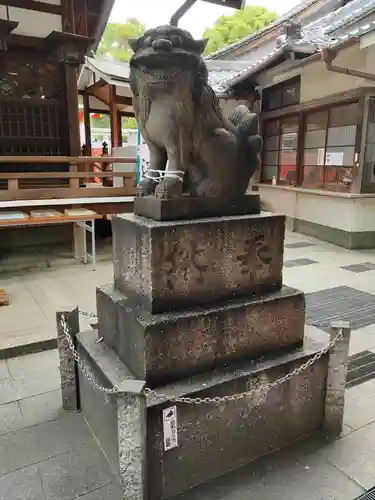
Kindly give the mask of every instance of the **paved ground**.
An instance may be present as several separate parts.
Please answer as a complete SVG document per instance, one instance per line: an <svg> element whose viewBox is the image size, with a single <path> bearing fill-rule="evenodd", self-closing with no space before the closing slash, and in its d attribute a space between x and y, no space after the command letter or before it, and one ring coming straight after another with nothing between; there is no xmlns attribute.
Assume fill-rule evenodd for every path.
<svg viewBox="0 0 375 500"><path fill-rule="evenodd" d="M121 500L121 492L107 464L79 413L62 412L59 386L58 359L57 352L53 350L0 362L0 500L72 500L76 498L83 500ZM273 500L351 500L375 484L375 419L374 402L375 381L372 380L347 391L343 438L332 444L310 439L252 465L183 496L180 500L246 500L250 499Z"/></svg>
<svg viewBox="0 0 375 500"><path fill-rule="evenodd" d="M79 414L62 412L56 351L49 351L0 362L0 500L71 500L76 497L85 500L119 500L121 495L112 474ZM261 461L184 496L183 500L247 500L251 498L267 500L352 500L375 484L375 406L374 401L375 379L347 390L343 437L332 444L313 439L272 455ZM32 341L42 336L55 336L55 310L79 306L85 311L95 311L95 285L109 283L112 277L112 264L100 262L95 271L87 266L28 274L24 276L2 280L0 286L5 287L12 297L12 306L0 308L0 348L16 342ZM320 243L297 234L288 234L285 256L284 283L309 293L330 288L345 287L375 295L375 251L355 252ZM361 327L363 317L352 333L350 349L351 355L366 350L375 351L375 318L370 313L365 318L367 326ZM322 338L327 335L321 328L312 327ZM347 300L347 310L353 309L353 301Z"/></svg>

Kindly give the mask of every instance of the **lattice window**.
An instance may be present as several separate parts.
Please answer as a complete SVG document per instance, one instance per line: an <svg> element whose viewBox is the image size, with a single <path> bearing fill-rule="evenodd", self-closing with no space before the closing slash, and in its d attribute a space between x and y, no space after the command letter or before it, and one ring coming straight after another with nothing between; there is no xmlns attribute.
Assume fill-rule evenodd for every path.
<svg viewBox="0 0 375 500"><path fill-rule="evenodd" d="M56 63L54 57L45 53L34 51L28 49L27 53L19 49L9 48L6 54L6 57L2 56L0 74L0 98L8 97L25 98L64 99L65 95L65 82L63 66Z"/></svg>

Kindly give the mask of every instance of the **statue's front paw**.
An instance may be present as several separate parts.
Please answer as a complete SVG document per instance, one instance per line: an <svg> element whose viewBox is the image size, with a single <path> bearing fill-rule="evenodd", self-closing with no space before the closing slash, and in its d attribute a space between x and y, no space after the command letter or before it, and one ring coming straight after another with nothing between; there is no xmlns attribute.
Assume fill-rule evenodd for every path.
<svg viewBox="0 0 375 500"><path fill-rule="evenodd" d="M177 179L171 178L166 178L155 188L155 195L159 198L177 198L182 197L182 191L183 185L181 181Z"/></svg>
<svg viewBox="0 0 375 500"><path fill-rule="evenodd" d="M150 179L142 179L138 185L136 189L136 195L137 197L141 197L150 195L154 194L157 183L154 181Z"/></svg>

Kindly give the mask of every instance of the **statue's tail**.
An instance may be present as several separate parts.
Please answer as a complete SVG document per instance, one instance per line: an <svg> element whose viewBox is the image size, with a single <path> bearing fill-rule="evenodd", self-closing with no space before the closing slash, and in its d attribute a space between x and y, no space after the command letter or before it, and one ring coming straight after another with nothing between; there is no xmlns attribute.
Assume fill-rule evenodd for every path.
<svg viewBox="0 0 375 500"><path fill-rule="evenodd" d="M251 171L250 176L254 174L260 163L259 155L262 148L262 139L259 133L259 118L256 113L252 113L245 105L239 105L228 118L231 123L237 128L239 147L244 155L245 155L247 167Z"/></svg>

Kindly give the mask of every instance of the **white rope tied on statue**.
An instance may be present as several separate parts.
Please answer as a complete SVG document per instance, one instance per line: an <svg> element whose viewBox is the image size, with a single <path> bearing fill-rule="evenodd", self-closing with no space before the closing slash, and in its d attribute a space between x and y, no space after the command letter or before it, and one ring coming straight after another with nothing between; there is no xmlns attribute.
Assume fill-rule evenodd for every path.
<svg viewBox="0 0 375 500"><path fill-rule="evenodd" d="M180 170L173 171L169 171L157 170L149 169L144 173L144 177L159 183L165 178L173 178L178 180L183 183L184 177L184 171L178 171ZM153 176L150 174L154 174L155 172L158 176Z"/></svg>

